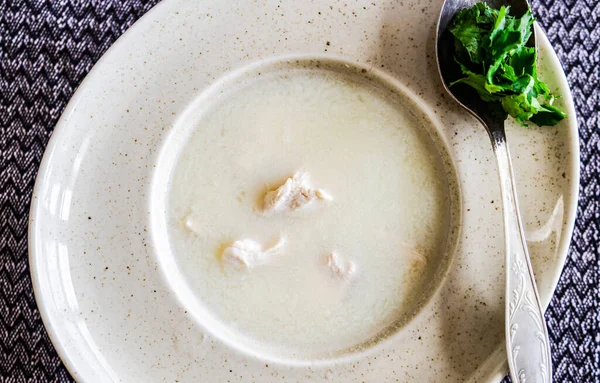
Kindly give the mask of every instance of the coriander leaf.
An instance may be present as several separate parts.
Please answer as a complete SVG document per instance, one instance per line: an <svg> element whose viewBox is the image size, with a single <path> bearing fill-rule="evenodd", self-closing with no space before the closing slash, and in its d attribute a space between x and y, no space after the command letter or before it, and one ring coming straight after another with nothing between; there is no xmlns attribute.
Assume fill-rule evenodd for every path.
<svg viewBox="0 0 600 383"><path fill-rule="evenodd" d="M501 97L492 94L486 89L485 80L485 76L472 73L469 76L458 80L452 83L451 86L461 83L466 84L470 86L475 89L478 93L480 98L485 101L497 101L501 99Z"/></svg>
<svg viewBox="0 0 600 383"><path fill-rule="evenodd" d="M481 62L480 50L482 32L480 28L476 25L468 25L456 30L456 34L455 34L466 50L469 56L473 62L477 63Z"/></svg>
<svg viewBox="0 0 600 383"><path fill-rule="evenodd" d="M523 75L516 80L512 83L510 89L514 92L518 94L520 93L524 93L528 95L534 91L535 84L535 80L532 76L528 75Z"/></svg>
<svg viewBox="0 0 600 383"><path fill-rule="evenodd" d="M517 76L520 76L524 74L527 74L533 77L537 77L536 68L536 56L535 48L531 47L524 47L510 56L506 63L508 67L512 67L512 69Z"/></svg>
<svg viewBox="0 0 600 383"><path fill-rule="evenodd" d="M539 126L554 126L563 119L567 117L567 114L552 105L548 104L543 104L538 112L529 119L533 122Z"/></svg>
<svg viewBox="0 0 600 383"><path fill-rule="evenodd" d="M482 46L487 40L487 35L489 31L489 25L495 18L494 13L486 6L475 5L475 7L461 10L457 14L449 27L450 32L455 36L456 42L461 43L455 45L461 45L467 52L471 61L475 63L481 63L484 58Z"/></svg>
<svg viewBox="0 0 600 383"><path fill-rule="evenodd" d="M454 82L449 85L452 86L459 83L463 83L468 85L475 89L478 93L481 99L485 101L496 101L500 99L500 97L493 95L491 91L487 89L488 85L484 76L480 74L475 73L471 71L459 62L461 69L462 73L468 76Z"/></svg>
<svg viewBox="0 0 600 383"><path fill-rule="evenodd" d="M513 16L507 16L508 8L502 6L498 14L498 18L490 34L490 54L491 64L486 75L487 80L491 84L495 83L495 76L497 72L502 66L504 62L514 54L519 52L524 49L528 39L531 34L530 28L532 24L533 20L529 11L518 21ZM519 76L519 71L515 69L515 74Z"/></svg>
<svg viewBox="0 0 600 383"><path fill-rule="evenodd" d="M506 20L506 16L509 8L508 7L502 6L498 12L496 16L496 20L495 20L493 28L490 33L489 40L490 47L493 44L494 40L499 33L505 29Z"/></svg>
<svg viewBox="0 0 600 383"><path fill-rule="evenodd" d="M537 111L531 101L536 99L529 100L526 94L521 93L504 97L501 100L502 105L505 110L522 125L527 126L523 123L530 119Z"/></svg>
<svg viewBox="0 0 600 383"><path fill-rule="evenodd" d="M488 6L484 3L479 3L475 4L474 8L476 9L476 20L478 24L493 24L497 16L498 11Z"/></svg>

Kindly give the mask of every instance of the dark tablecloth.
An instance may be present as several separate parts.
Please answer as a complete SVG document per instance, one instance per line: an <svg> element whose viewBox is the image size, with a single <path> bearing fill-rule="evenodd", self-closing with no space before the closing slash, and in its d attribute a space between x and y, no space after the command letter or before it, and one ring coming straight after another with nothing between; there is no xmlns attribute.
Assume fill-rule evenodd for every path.
<svg viewBox="0 0 600 383"><path fill-rule="evenodd" d="M95 1L91 0L0 0L0 382L69 382L73 380L58 357L44 329L33 295L28 265L27 244L28 213L35 178L45 146L60 115L77 87L97 60L119 36L158 1L154 0ZM534 0L534 11L563 64L575 99L581 140L581 192L576 224L568 260L546 316L550 332L555 382L600 382L600 313L597 305L600 300L599 274L600 184L599 70L600 50L600 2L593 0Z"/></svg>

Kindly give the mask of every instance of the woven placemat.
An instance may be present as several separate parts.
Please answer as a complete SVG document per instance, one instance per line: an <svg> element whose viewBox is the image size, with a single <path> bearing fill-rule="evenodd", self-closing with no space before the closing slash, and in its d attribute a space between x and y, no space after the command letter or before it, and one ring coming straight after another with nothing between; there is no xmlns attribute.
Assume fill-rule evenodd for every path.
<svg viewBox="0 0 600 383"><path fill-rule="evenodd" d="M45 146L60 115L79 84L98 59L119 36L158 1L125 0L121 1L65 0L0 0L0 382L72 382L71 377L58 357L44 329L33 295L28 265L27 244L28 214L34 181ZM600 382L600 315L597 304L600 300L599 273L600 210L599 69L600 2L593 0L545 0L534 2L534 10L564 66L575 99L581 140L581 192L576 225L568 260L547 314L552 346L555 382Z"/></svg>

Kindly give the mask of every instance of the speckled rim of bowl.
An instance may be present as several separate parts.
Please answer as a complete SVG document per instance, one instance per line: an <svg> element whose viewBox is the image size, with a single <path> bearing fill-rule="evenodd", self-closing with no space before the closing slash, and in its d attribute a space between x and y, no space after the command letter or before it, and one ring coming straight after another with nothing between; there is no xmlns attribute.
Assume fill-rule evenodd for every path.
<svg viewBox="0 0 600 383"><path fill-rule="evenodd" d="M575 142L579 144L579 138L577 122L577 115L571 91L568 85L568 81L561 64L546 35L537 22L533 25L536 29L536 39L540 40L540 43L549 47L547 54L553 68L556 72L562 82L565 84L562 96L565 100L565 104L567 109L569 128L575 136ZM576 161L573 162L573 166L570 170L573 180L571 192L573 196L570 202L569 216L565 219L567 226L563 235L571 239L574 228L577 211L579 193L580 177L580 150L579 145L575 145L571 150ZM570 244L570 240L567 241L561 241L562 244L556 253L563 254L560 268L562 272ZM552 290L554 291L560 278L561 273L557 273L552 282ZM548 301L545 305L547 309Z"/></svg>
<svg viewBox="0 0 600 383"><path fill-rule="evenodd" d="M58 337L53 329L56 325L51 319L45 301L41 299L41 288L38 269L41 255L34 227L37 221L37 217L39 201L37 197L40 193L41 185L45 180L43 176L47 174L55 154L59 150L58 145L62 135L68 134L64 127L66 125L63 121L71 116L79 103L85 95L85 90L95 79L98 68L108 62L112 53L120 46L126 44L127 37L134 34L137 25L145 22L151 16L161 13L163 8L167 9L168 1L163 1L155 6L128 28L107 50L98 60L84 78L67 104L52 133L45 148L35 181L29 213L28 232L28 249L30 273L35 300L43 323L48 336L61 360L73 378L77 381L81 381L84 375L80 371L81 367L77 365L70 359L68 350ZM96 356L114 382L119 380L101 355Z"/></svg>
<svg viewBox="0 0 600 383"><path fill-rule="evenodd" d="M28 245L30 272L35 299L42 319L50 339L62 361L74 379L80 381L84 376L80 371L85 366L78 366L70 358L66 345L61 342L54 330L57 324L52 321L45 301L41 299L41 288L38 270L41 255L34 229L37 219L38 208L39 202L37 198L53 158L58 149L58 144L63 136L69 133L64 128L64 122L74 111L77 105L85 95L85 90L96 78L98 71L96 67L107 63L116 48L126 44L127 37L135 33L135 27L167 9L169 1L165 1L154 7L132 25L102 56L81 83L66 107L49 140L38 170L38 176L35 182L30 210L28 233ZM572 186L570 191L572 195L568 202L569 214L565 219L565 229L561 235L561 243L557 251L558 258L557 262L558 267L551 284L552 292L555 289L565 263L575 221L579 190L580 170L580 153L578 144L570 148L574 159L571 170ZM569 116L568 127L574 136L573 142L579 143L575 109L573 101L566 77L559 61L547 38L540 27L536 23L537 36L540 45L545 45L549 48L547 54L553 68L563 86L563 96ZM502 357L503 348L499 347L481 366L479 370L489 368L493 372L473 376L468 380L472 382L491 381L498 381L503 378L507 370L507 362L497 363L498 359ZM111 369L106 365L106 372L110 375ZM550 298L542 304L547 306L552 295L551 293ZM103 361L102 356L98 355L99 361Z"/></svg>
<svg viewBox="0 0 600 383"><path fill-rule="evenodd" d="M160 261L162 274L183 306L187 307L195 320L229 346L250 355L290 366L322 366L334 363L347 363L375 353L384 346L389 345L402 329L416 319L442 287L449 274L459 242L462 228L462 194L458 174L447 137L441 133L443 125L431 108L415 93L391 75L374 68L333 55L305 54L269 58L257 61L228 73L220 78L197 96L177 119L160 149L157 168L152 181L150 203L152 212L165 212L169 192L163 192L163 186L169 183L170 176L189 137L196 130L195 126L185 122L192 116L211 109L212 105L219 103L223 93L228 94L232 88L238 89L240 84L257 79L255 72L267 73L271 70L297 70L292 62L304 66L301 70L336 72L347 78L354 77L359 81L371 81L406 103L407 109L414 106L416 110L408 109L429 136L443 164L450 196L450 227L446 241L447 252L442 263L430 272L436 286L423 290L423 297L416 301L406 320L396 326L392 325L371 339L323 359L293 359L273 356L271 352L264 353L246 345L250 340L237 341L232 338L246 338L241 334L234 334L194 297L194 293L188 285L180 271L167 237L160 234L167 232L166 214L152 214L150 231Z"/></svg>

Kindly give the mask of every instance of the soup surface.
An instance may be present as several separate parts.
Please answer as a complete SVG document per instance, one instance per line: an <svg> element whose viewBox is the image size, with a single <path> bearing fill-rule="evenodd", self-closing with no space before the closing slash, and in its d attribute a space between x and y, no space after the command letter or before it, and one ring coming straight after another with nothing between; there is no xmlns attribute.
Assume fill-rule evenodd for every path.
<svg viewBox="0 0 600 383"><path fill-rule="evenodd" d="M424 120L416 117L408 104L375 81L337 71L300 69L289 72L264 73L200 107L193 119L193 131L179 155L170 180L168 204L169 238L177 264L191 289L208 312L235 334L279 354L297 357L321 357L360 348L401 325L414 314L440 262L448 256L451 203L447 172L439 149L430 136ZM267 209L265 195L288 192L287 197L306 197L302 190L312 192L299 207L285 201L275 209ZM292 188L301 177L306 189L278 190L290 178Z"/></svg>

